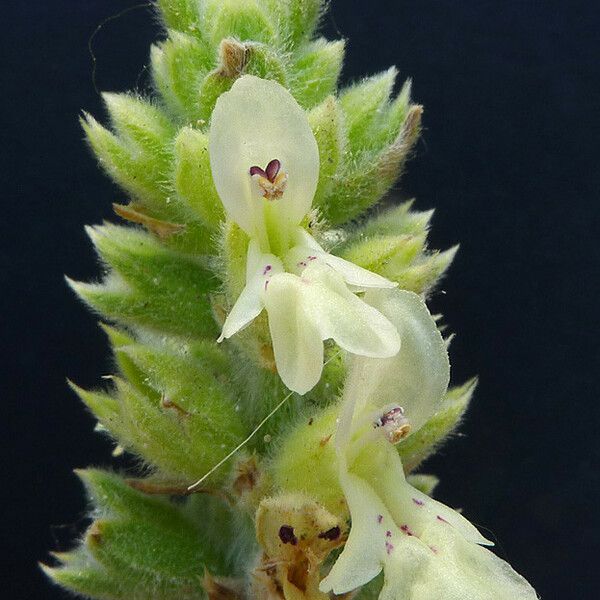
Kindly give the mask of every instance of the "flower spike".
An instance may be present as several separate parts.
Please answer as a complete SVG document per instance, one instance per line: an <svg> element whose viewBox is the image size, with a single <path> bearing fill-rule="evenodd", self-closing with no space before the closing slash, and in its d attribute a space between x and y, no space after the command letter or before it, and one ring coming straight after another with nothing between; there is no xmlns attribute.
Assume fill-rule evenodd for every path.
<svg viewBox="0 0 600 600"><path fill-rule="evenodd" d="M97 469L79 473L90 497L90 525L73 552L52 553L60 566L42 568L51 579L83 598L189 600L199 599L342 600L534 600L531 586L483 546L490 543L459 513L428 497L438 481L434 475L412 473L457 426L474 391L473 381L446 392L449 376L447 346L423 302L452 262L457 246L440 254L427 246L431 212L413 212L410 201L372 217L367 214L395 184L419 134L422 107L411 103L409 80L395 99L396 68L339 90L345 41L328 41L316 31L330 0L153 0L163 33L149 54L153 93L102 94L111 122L105 127L85 112L82 123L89 144L104 171L122 190L123 202L114 209L126 223L87 228L103 267L101 282L69 282L75 292L112 326L102 325L112 346L114 368L97 391L70 385L97 420L96 431L111 437L115 457L130 453L134 470L129 477Z"/></svg>

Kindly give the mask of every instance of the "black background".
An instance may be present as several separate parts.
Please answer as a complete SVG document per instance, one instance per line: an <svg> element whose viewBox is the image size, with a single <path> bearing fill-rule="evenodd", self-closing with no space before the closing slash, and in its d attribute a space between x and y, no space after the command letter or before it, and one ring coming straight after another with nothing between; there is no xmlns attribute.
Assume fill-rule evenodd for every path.
<svg viewBox="0 0 600 600"><path fill-rule="evenodd" d="M350 39L345 81L398 64L402 76L414 77L414 98L426 106L424 136L399 190L405 197L416 196L418 208L437 207L431 245L444 248L461 241L458 258L434 303L458 335L451 348L455 381L480 374L480 389L461 432L427 467L443 478L437 496L452 506L466 506L466 514L498 540L498 552L533 583L543 599L597 598L599 455L598 432L598 214L599 8L596 1L334 0L332 14L323 24L329 38L340 34ZM67 597L46 584L36 566L50 548L63 548L79 529L85 503L71 467L110 463L108 445L92 431L94 424L65 386L66 375L84 386L94 386L109 367L106 344L92 317L67 290L61 274L85 280L97 275L96 261L81 226L111 217L110 202L124 198L98 170L83 143L76 115L83 108L104 117L91 78L89 36L103 20L137 3L129 0L34 0L2 3L0 118L2 195L0 273L4 378L0 424L8 429L2 435L2 538L2 596L13 600ZM137 9L105 24L94 40L99 89L119 91L146 84L148 47L158 31L148 9Z"/></svg>

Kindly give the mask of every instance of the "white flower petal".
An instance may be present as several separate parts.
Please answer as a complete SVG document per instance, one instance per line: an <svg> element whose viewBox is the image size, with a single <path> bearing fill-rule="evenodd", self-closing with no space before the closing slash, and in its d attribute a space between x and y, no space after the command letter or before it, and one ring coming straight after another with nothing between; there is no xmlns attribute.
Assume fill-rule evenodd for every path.
<svg viewBox="0 0 600 600"><path fill-rule="evenodd" d="M212 115L209 143L211 169L215 186L228 214L251 236L255 233L258 219L262 219L264 199L252 192L252 180L249 173L250 167L257 166L264 169L271 160L278 159L288 176L285 192L281 198L273 201L279 220L288 225L297 225L310 209L318 180L319 168L319 155L317 145L306 115L288 91L276 82L247 75L238 79L229 91L219 97Z"/></svg>
<svg viewBox="0 0 600 600"><path fill-rule="evenodd" d="M316 261L307 266L302 275L302 279L305 284L303 291L304 310L308 317L315 325L320 333L322 339L332 338L341 347L351 353L373 357L387 357L395 355L400 347L400 339L395 326L380 312L360 299L348 289L340 275L327 266Z"/></svg>
<svg viewBox="0 0 600 600"><path fill-rule="evenodd" d="M380 596L380 600L501 600L534 600L536 596L532 587L506 563L472 541L475 528L456 512L438 502L420 494L405 481L401 463L393 446L380 446L374 450L378 460L370 464L367 451L359 462L357 473L346 471L343 459L340 479L352 517L352 526L347 544L329 574L321 583L320 589L324 592L346 593L366 583L384 569L385 581Z"/></svg>
<svg viewBox="0 0 600 600"><path fill-rule="evenodd" d="M246 286L241 293L228 315L223 326L218 342L220 342L232 336L240 331L250 324L263 310L263 303L259 289L254 286Z"/></svg>
<svg viewBox="0 0 600 600"><path fill-rule="evenodd" d="M305 267L301 277L290 273L282 273L271 279L264 295L277 368L281 378L288 388L302 394L310 390L318 381L322 372L323 340L332 339L341 347L349 352L369 356L390 356L398 352L400 341L396 328L378 311L348 290L340 275L317 260Z"/></svg>
<svg viewBox="0 0 600 600"><path fill-rule="evenodd" d="M346 401L356 404L354 419L363 418L362 407L366 406L370 411L397 406L402 407L411 427L411 433L415 432L436 413L442 402L448 385L450 368L446 347L434 321L421 298L412 292L397 290L368 291L364 299L386 317L398 331L402 342L401 350L392 358L372 360L356 356L352 362L345 391Z"/></svg>
<svg viewBox="0 0 600 600"><path fill-rule="evenodd" d="M413 502L418 501L423 503L422 505L427 512L434 516L438 521L445 522L453 527L465 540L479 545L490 546L494 546L494 542L486 538L481 533L472 523L461 514L455 510L413 488L412 487L411 494Z"/></svg>
<svg viewBox="0 0 600 600"><path fill-rule="evenodd" d="M489 551L462 538L452 528L435 525L418 540L409 537L406 542L385 566L385 583L378 600L467 600L537 600L537 595L531 585L508 564Z"/></svg>
<svg viewBox="0 0 600 600"><path fill-rule="evenodd" d="M218 341L231 337L251 323L262 311L264 307L263 295L266 283L272 275L283 271L283 266L280 260L273 255L261 253L257 242L251 241L248 249L246 273L246 284L226 319Z"/></svg>
<svg viewBox="0 0 600 600"><path fill-rule="evenodd" d="M269 318L269 325L277 370L284 384L291 390L304 395L318 383L323 369L323 342L318 330L304 312L303 289L305 285L295 274L282 273L275 276L270 280L265 295L265 304Z"/></svg>
<svg viewBox="0 0 600 600"><path fill-rule="evenodd" d="M297 235L297 241L298 245L307 249L306 254L314 254L341 275L347 284L352 286L357 291L362 291L373 288L393 288L397 287L397 283L393 282L379 275L334 255L327 253L318 243L306 230L299 228Z"/></svg>
<svg viewBox="0 0 600 600"><path fill-rule="evenodd" d="M454 510L418 491L408 484L405 479L401 460L397 452L390 446L385 454L385 463L381 465L382 476L373 478L371 483L375 492L390 512L397 524L408 523L413 531L419 535L433 524L438 523L451 527L465 539L470 542L485 545L494 545L491 541L486 539L471 522Z"/></svg>
<svg viewBox="0 0 600 600"><path fill-rule="evenodd" d="M343 277L347 284L353 286L358 291L374 288L389 289L397 287L397 283L391 281L378 274L372 272L342 258L326 253L322 258L323 261L335 270Z"/></svg>
<svg viewBox="0 0 600 600"><path fill-rule="evenodd" d="M389 523L393 522L386 508L367 483L359 477L350 473L346 473L340 478L345 493L345 497L352 516L352 525L348 539L341 554L327 576L321 582L319 589L324 593L344 594L365 584L378 575L383 567L386 552L385 543L385 535L381 535L381 522Z"/></svg>

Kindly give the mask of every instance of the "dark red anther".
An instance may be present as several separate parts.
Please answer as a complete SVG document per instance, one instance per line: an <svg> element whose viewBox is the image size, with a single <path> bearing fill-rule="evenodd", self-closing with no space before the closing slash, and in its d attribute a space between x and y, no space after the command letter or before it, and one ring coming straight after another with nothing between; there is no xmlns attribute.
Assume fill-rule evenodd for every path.
<svg viewBox="0 0 600 600"><path fill-rule="evenodd" d="M285 544L289 543L293 545L297 545L298 541L297 537L295 535L293 527L288 525L282 525L279 530L279 537L281 541Z"/></svg>
<svg viewBox="0 0 600 600"><path fill-rule="evenodd" d="M274 183L275 179L280 171L281 165L280 161L277 159L272 159L268 164L265 170L266 176L271 183Z"/></svg>
<svg viewBox="0 0 600 600"><path fill-rule="evenodd" d="M339 526L335 526L330 529L324 532L322 532L318 534L318 538L333 541L339 538L341 532Z"/></svg>
<svg viewBox="0 0 600 600"><path fill-rule="evenodd" d="M267 178L267 175L263 169L257 166L252 166L249 172L251 176L258 175L264 178Z"/></svg>
<svg viewBox="0 0 600 600"><path fill-rule="evenodd" d="M402 407L397 407L388 411L381 416L382 425L392 422L396 419L401 417L404 415L404 411Z"/></svg>

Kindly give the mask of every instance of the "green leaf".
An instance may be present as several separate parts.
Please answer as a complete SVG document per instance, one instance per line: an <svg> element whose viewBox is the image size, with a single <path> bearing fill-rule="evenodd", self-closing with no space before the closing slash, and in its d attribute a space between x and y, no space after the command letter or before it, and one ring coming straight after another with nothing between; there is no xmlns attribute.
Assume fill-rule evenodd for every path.
<svg viewBox="0 0 600 600"><path fill-rule="evenodd" d="M158 331L189 337L215 336L218 330L212 316L209 294L215 290L217 284L212 273L206 270L199 261L191 257L168 250L149 235L138 230L110 225L87 229L101 257L118 273L106 278L102 284L85 284L68 281L74 290L90 305L109 318L126 324L143 325Z"/></svg>
<svg viewBox="0 0 600 600"><path fill-rule="evenodd" d="M120 403L120 416L123 423L118 426L123 431L122 438L117 431L111 431L121 445L127 450L143 458L145 462L156 467L167 476L177 480L192 481L197 474L193 467L191 455L185 453L189 450L189 443L185 438L181 421L169 415L167 411L161 408L160 402L141 393L126 381L114 378Z"/></svg>
<svg viewBox="0 0 600 600"><path fill-rule="evenodd" d="M321 38L304 47L302 51L294 60L291 66L290 87L292 94L300 105L306 108L311 108L322 102L330 95L335 94L337 85L341 70L345 52L345 42L341 40L328 43L325 39Z"/></svg>
<svg viewBox="0 0 600 600"><path fill-rule="evenodd" d="M348 163L347 167L344 172L336 176L329 195L323 205L322 210L325 218L333 225L343 224L356 218L379 201L389 190L399 176L406 160L419 134L422 108L414 105L410 110L401 132L393 143L378 154L364 153L358 161Z"/></svg>
<svg viewBox="0 0 600 600"><path fill-rule="evenodd" d="M426 235L384 235L369 237L354 243L344 248L340 254L343 258L360 266L395 281L399 274L411 265L415 260L425 249Z"/></svg>
<svg viewBox="0 0 600 600"><path fill-rule="evenodd" d="M182 233L173 235L164 240L165 245L176 251L191 254L200 255L204 257L215 254L217 249L216 246L218 237L217 232L198 221L185 223L184 229Z"/></svg>
<svg viewBox="0 0 600 600"><path fill-rule="evenodd" d="M216 348L207 348L213 356L204 356L200 359L163 350L144 345L137 344L122 349L147 376L148 384L171 403L175 404L187 413L189 417L194 417L197 425L222 434L222 443L226 443L230 434L237 440L245 431L236 413L233 392L224 380L231 367L222 351ZM207 347L215 345L207 343ZM222 415L228 415L225 420Z"/></svg>
<svg viewBox="0 0 600 600"><path fill-rule="evenodd" d="M380 178L383 184L389 188L396 180L400 176L403 166L420 134L421 128L421 120L423 109L421 105L412 105L409 110L401 130L393 142L378 155L377 160L376 176Z"/></svg>
<svg viewBox="0 0 600 600"><path fill-rule="evenodd" d="M162 21L167 29L174 29L188 33L199 31L199 4L198 0L157 0L157 5Z"/></svg>
<svg viewBox="0 0 600 600"><path fill-rule="evenodd" d="M188 486L203 476L227 454L241 439L237 439L229 445L233 437L225 424L222 439L214 429L214 418L207 423L201 423L198 415L187 415L173 404L165 400L157 402L147 397L123 380L115 378L120 406L120 412L122 437L118 437L120 432L111 430L122 447L140 457L148 464L157 468L162 477L182 486ZM227 477L230 465L226 465L207 480L207 485L217 484Z"/></svg>
<svg viewBox="0 0 600 600"><path fill-rule="evenodd" d="M407 477L408 483L426 495L431 496L439 483L439 478L434 475L420 474L412 474Z"/></svg>
<svg viewBox="0 0 600 600"><path fill-rule="evenodd" d="M100 423L117 438L122 438L126 431L121 420L121 411L119 401L113 395L100 391L88 391L81 388L69 380L68 384L70 387Z"/></svg>
<svg viewBox="0 0 600 600"><path fill-rule="evenodd" d="M219 500L204 496L176 505L163 498L148 496L132 489L118 475L98 470L86 470L78 473L85 485L90 499L95 506L94 515L98 518L88 530L82 546L72 553L54 555L64 565L56 568L42 567L46 574L56 582L74 591L94 597L112 600L146 600L150 598L161 600L191 600L204 597L202 578L205 568L218 575L230 575L233 564L227 553L236 534L239 538L246 533L243 529L229 527L232 522L231 514ZM212 543L218 536L219 544Z"/></svg>
<svg viewBox="0 0 600 600"><path fill-rule="evenodd" d="M285 60L280 54L269 46L264 44L247 42L244 45L246 49L246 61L244 69L244 74L249 74L262 78L276 81L287 88L287 80Z"/></svg>
<svg viewBox="0 0 600 600"><path fill-rule="evenodd" d="M149 579L161 581L164 591L174 588L193 585L198 593L202 589L200 577L205 567L215 573L218 563L206 556L211 548L205 548L201 541L190 534L191 524L174 512L168 517L173 517L173 523L164 518L168 515L160 515L162 523L155 518L141 521L137 519L119 520L100 520L95 522L87 537L86 543L95 559L118 572L138 572L141 581L143 574Z"/></svg>
<svg viewBox="0 0 600 600"><path fill-rule="evenodd" d="M380 235L421 235L428 231L429 225L434 212L433 210L422 212L410 211L415 200L410 200L399 205L399 206L386 210L375 216L367 220L363 226L355 231L350 240L366 238L371 236Z"/></svg>
<svg viewBox="0 0 600 600"><path fill-rule="evenodd" d="M146 462L159 468L163 474L188 484L203 476L245 437L246 431L236 408L236 393L224 379L224 375L231 370L227 356L213 343L183 345L174 341L169 345L152 345L149 337L147 345L136 344L120 346L118 352L126 358L129 373L135 368L133 383L115 377L116 393L89 392L73 387L78 394L104 426L117 440L121 446L141 456ZM213 482L222 480L228 473L228 464L209 480Z"/></svg>
<svg viewBox="0 0 600 600"><path fill-rule="evenodd" d="M381 113L387 108L388 101L392 92L397 74L397 70L393 67L380 74L368 78L344 91L340 97L340 102L346 118L346 124L349 142L349 147L352 152L356 152L365 146L370 145L368 133L373 122L380 117Z"/></svg>
<svg viewBox="0 0 600 600"><path fill-rule="evenodd" d="M172 520L173 511L172 506L167 504L163 498L146 495L137 491L125 483L121 477L114 473L99 469L89 468L74 471L85 487L88 498L94 507L94 516L106 519L115 516L122 518L135 517L135 519L161 522L165 517L168 523Z"/></svg>
<svg viewBox="0 0 600 600"><path fill-rule="evenodd" d="M40 565L45 575L55 583L75 593L101 600L142 600L142 598L131 584L129 580L118 573L110 573L88 560L80 558L78 564L52 568L45 565ZM147 594L147 589L142 592Z"/></svg>
<svg viewBox="0 0 600 600"><path fill-rule="evenodd" d="M384 212L375 218L367 220L365 224L352 232L344 243L336 248L336 253L347 260L398 283L401 288L421 294L429 292L439 281L452 262L458 249L458 245L444 252L429 252L426 248L426 239L430 221L433 211L419 212L410 212L412 201Z"/></svg>
<svg viewBox="0 0 600 600"><path fill-rule="evenodd" d="M180 130L175 142L175 187L177 194L203 219L201 220L215 230L224 218L223 206L215 188L212 178L208 150L208 137L199 131L189 127L185 127Z"/></svg>
<svg viewBox="0 0 600 600"><path fill-rule="evenodd" d="M168 185L166 185L165 158L161 153L156 155L144 151L141 147L132 146L112 133L101 125L90 114L84 114L81 123L91 147L103 168L112 179L138 201L153 207L162 206L166 195L168 195Z"/></svg>
<svg viewBox="0 0 600 600"><path fill-rule="evenodd" d="M458 427L472 397L477 384L477 379L473 378L461 386L449 389L441 409L419 430L414 434L409 436L397 446L404 465L405 472L410 473L415 469L428 457L433 454L442 442Z"/></svg>
<svg viewBox="0 0 600 600"><path fill-rule="evenodd" d="M287 42L290 47L294 47L305 41L310 40L313 36L325 11L326 4L324 0L287 0L279 2L283 16L283 24L284 30L287 34Z"/></svg>
<svg viewBox="0 0 600 600"><path fill-rule="evenodd" d="M393 102L385 107L374 120L369 130L365 143L370 149L379 150L393 142L400 132L408 115L411 106L410 102L411 86L411 81L407 80L404 84L399 95L395 98Z"/></svg>
<svg viewBox="0 0 600 600"><path fill-rule="evenodd" d="M320 161L320 169L318 185L313 202L313 207L322 208L334 182L333 177L340 167L343 157L345 146L345 139L341 115L335 98L331 96L313 110L308 115L310 125L318 145Z"/></svg>
<svg viewBox="0 0 600 600"><path fill-rule="evenodd" d="M166 150L167 146L171 141L175 133L175 128L172 123L159 108L150 103L130 94L103 93L102 96L111 118L111 122L115 131L120 138L138 146L146 152L156 155L156 159L161 159L168 163L171 155Z"/></svg>
<svg viewBox="0 0 600 600"><path fill-rule="evenodd" d="M200 337L217 334L210 309L201 302L192 303L191 300L184 305L178 297L174 305L171 298L159 297L158 293L154 296L149 296L132 289L117 278L111 277L105 280L103 284L87 284L66 279L68 283L84 302L107 318L125 324L147 327L155 331L169 333L182 336Z"/></svg>
<svg viewBox="0 0 600 600"><path fill-rule="evenodd" d="M276 28L269 15L256 0L209 0L205 0L204 5L203 20L213 44L217 45L225 38L232 37L242 42L247 41L261 42L267 44L273 44L276 40Z"/></svg>
<svg viewBox="0 0 600 600"><path fill-rule="evenodd" d="M120 373L139 391L147 396L152 397L158 402L159 395L147 384L146 376L123 349L134 344L135 340L120 330L101 323L100 325L107 335L111 344L117 365L120 369Z"/></svg>
<svg viewBox="0 0 600 600"><path fill-rule="evenodd" d="M188 122L196 119L197 107L200 86L203 78L209 70L213 68L217 57L214 50L206 46L195 37L176 31L170 31L168 39L160 44L151 47L151 65L153 78L156 86L166 104L177 117Z"/></svg>
<svg viewBox="0 0 600 600"><path fill-rule="evenodd" d="M427 294L434 288L451 264L458 250L459 246L457 245L443 252L436 252L422 256L416 263L403 270L393 273L388 273L387 276L397 282L401 288L421 294Z"/></svg>

